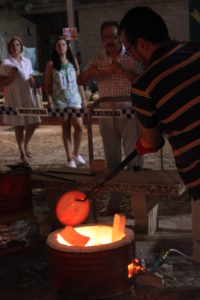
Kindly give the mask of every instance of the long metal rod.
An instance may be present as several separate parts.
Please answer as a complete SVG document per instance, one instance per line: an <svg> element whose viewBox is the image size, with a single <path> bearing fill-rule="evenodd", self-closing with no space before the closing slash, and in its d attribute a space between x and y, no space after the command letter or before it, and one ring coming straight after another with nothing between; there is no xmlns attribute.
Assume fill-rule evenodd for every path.
<svg viewBox="0 0 200 300"><path fill-rule="evenodd" d="M137 151L135 148L117 167L108 174L105 178L92 188L92 190L88 193L84 199L76 199L76 201L78 201L82 202L87 200L88 199L92 200L93 219L95 221L97 221L96 206L95 199L99 193L99 192L103 190L105 186L105 183L109 181L114 177L130 162L137 156Z"/></svg>
<svg viewBox="0 0 200 300"><path fill-rule="evenodd" d="M105 186L105 183L109 181L119 173L125 166L137 156L137 152L136 149L128 155L114 170L110 173L98 184L92 189L90 193L88 193L87 197L92 200L93 216L93 220L96 221L97 221L96 204L95 198L99 193L99 192L103 190Z"/></svg>
<svg viewBox="0 0 200 300"><path fill-rule="evenodd" d="M88 193L87 197L90 199L94 199L94 198L99 191L100 188L100 190L104 187L105 183L109 181L119 173L125 166L137 156L137 152L135 148L120 164L113 170L99 183Z"/></svg>

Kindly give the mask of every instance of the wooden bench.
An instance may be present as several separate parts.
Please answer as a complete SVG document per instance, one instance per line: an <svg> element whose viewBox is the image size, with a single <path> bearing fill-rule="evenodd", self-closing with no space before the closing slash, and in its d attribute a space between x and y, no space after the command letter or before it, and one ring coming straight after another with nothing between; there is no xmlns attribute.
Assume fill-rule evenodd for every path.
<svg viewBox="0 0 200 300"><path fill-rule="evenodd" d="M125 170L123 170L111 180L105 184L104 192L130 192L131 196L131 205L134 213L135 223L134 232L142 234L146 234L149 236L153 235L157 228L158 224L158 209L159 195L173 196L177 196L182 194L184 190L183 184L176 171L166 170L159 171L151 170L144 170L136 172ZM38 188L45 189L48 204L51 210L55 213L56 202L64 192L75 189L85 192L91 191L92 188L104 178L105 174L102 173L97 175L89 169L72 169L66 168L64 169L50 169L47 171L35 170L32 175L32 188ZM96 215L96 210L95 201L93 201L93 215Z"/></svg>

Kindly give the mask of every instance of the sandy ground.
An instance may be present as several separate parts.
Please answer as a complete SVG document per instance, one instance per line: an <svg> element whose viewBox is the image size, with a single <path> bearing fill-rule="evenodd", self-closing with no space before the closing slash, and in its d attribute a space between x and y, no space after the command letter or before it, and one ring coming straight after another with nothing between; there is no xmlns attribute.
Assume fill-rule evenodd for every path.
<svg viewBox="0 0 200 300"><path fill-rule="evenodd" d="M28 161L32 168L56 165L58 166L62 166L66 165L66 157L62 141L61 130L61 126L41 126L37 128L31 140L29 148L32 156ZM6 164L14 164L20 162L19 155L16 143L13 128L5 126L0 129L1 146L0 155L0 163L5 165ZM85 127L84 129L83 136L81 146L81 153L88 163L88 152L87 131ZM94 139L94 145L97 142L101 142L101 138L97 135ZM104 151L101 149L98 154L102 156Z"/></svg>
<svg viewBox="0 0 200 300"><path fill-rule="evenodd" d="M61 132L61 126L46 126L42 125L36 129L35 133L31 140L30 145L30 150L32 158L28 160L29 164L33 169L41 166L44 167L49 167L54 165L59 166L66 166L66 157L62 141ZM19 155L17 147L15 140L14 132L12 127L2 126L0 129L0 138L1 142L0 155L0 165L16 164L20 162ZM93 125L93 135L94 159L100 159L104 158L104 154L101 139L98 128L98 125ZM161 169L161 153L159 152L156 154L152 154L144 157L144 167L155 169ZM167 142L163 150L163 165L165 169L175 169L174 161L172 155L171 150ZM87 129L84 127L83 135L80 152L84 157L87 163L87 166L89 166L88 144Z"/></svg>

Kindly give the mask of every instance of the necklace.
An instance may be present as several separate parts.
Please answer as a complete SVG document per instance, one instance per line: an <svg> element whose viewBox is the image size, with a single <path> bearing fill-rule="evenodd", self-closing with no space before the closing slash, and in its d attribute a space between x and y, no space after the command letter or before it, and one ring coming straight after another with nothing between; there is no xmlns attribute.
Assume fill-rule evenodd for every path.
<svg viewBox="0 0 200 300"><path fill-rule="evenodd" d="M69 66L69 63L65 63L67 64L61 64L61 69L66 70L66 72Z"/></svg>

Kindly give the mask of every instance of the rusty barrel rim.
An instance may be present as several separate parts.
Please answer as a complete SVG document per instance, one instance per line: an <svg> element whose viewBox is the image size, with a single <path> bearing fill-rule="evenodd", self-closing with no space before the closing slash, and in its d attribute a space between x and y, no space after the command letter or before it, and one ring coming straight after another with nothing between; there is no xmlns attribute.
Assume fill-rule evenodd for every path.
<svg viewBox="0 0 200 300"><path fill-rule="evenodd" d="M94 246L86 246L88 247L82 246L68 246L58 243L57 238L57 234L59 233L61 229L59 229L49 234L46 242L49 247L56 250L64 252L81 253L86 253L102 251L107 251L111 249L119 248L123 245L130 244L135 238L134 233L131 229L127 228L125 228L125 235L121 240L107 244ZM101 226L112 227L112 225L104 224L85 224L80 226Z"/></svg>

